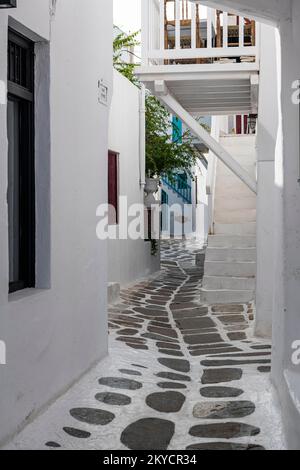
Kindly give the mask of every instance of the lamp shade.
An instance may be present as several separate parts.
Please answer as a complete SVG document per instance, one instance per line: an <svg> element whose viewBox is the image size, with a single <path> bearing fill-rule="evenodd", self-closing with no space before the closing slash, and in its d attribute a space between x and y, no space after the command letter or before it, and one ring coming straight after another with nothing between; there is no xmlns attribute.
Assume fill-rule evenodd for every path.
<svg viewBox="0 0 300 470"><path fill-rule="evenodd" d="M16 8L17 4L17 0L0 0L0 9L3 8Z"/></svg>

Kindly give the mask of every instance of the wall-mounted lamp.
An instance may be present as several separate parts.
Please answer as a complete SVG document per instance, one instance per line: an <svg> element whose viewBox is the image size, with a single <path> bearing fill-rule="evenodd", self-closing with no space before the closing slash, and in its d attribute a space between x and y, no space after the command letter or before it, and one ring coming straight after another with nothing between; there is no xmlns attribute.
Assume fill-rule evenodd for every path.
<svg viewBox="0 0 300 470"><path fill-rule="evenodd" d="M0 0L0 9L9 8L16 8L17 6L17 0Z"/></svg>

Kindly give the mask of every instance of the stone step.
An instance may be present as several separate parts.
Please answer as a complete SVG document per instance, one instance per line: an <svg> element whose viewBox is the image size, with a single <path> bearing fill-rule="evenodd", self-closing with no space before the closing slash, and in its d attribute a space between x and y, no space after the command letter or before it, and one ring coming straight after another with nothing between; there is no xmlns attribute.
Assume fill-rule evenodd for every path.
<svg viewBox="0 0 300 470"><path fill-rule="evenodd" d="M256 262L233 262L211 261L205 261L204 272L206 276L222 276L245 277L256 277Z"/></svg>
<svg viewBox="0 0 300 470"><path fill-rule="evenodd" d="M215 210L215 222L218 224L233 224L256 223L256 208L254 209L245 209L229 210L223 211Z"/></svg>
<svg viewBox="0 0 300 470"><path fill-rule="evenodd" d="M215 198L214 208L215 212L224 211L230 211L250 209L256 209L256 197L254 194L253 196L249 195L249 197L238 198L234 197L228 197L224 198L224 197L220 198L216 197Z"/></svg>
<svg viewBox="0 0 300 470"><path fill-rule="evenodd" d="M120 285L119 283L111 282L112 283L108 283L107 293L108 299L107 298L108 304L112 304L118 302L120 298Z"/></svg>
<svg viewBox="0 0 300 470"><path fill-rule="evenodd" d="M219 234L224 235L255 235L256 233L256 223L254 222L248 222L246 223L234 223L236 224L216 223L214 225L214 234L219 235Z"/></svg>
<svg viewBox="0 0 300 470"><path fill-rule="evenodd" d="M234 147L234 149L237 149L237 145L238 143L239 154L241 154L241 149L240 151L241 146L243 148L242 152L247 152L245 153L253 152L253 147L255 147L256 140L256 136L254 135L244 134L246 135L231 135L221 136L220 138L220 142L223 146L227 148Z"/></svg>
<svg viewBox="0 0 300 470"><path fill-rule="evenodd" d="M227 198L231 199L235 197L243 200L251 196L254 194L241 180L237 179L237 181L230 179L224 178L220 176L218 180L217 178L216 184L215 199Z"/></svg>
<svg viewBox="0 0 300 470"><path fill-rule="evenodd" d="M222 178L223 181L229 183L227 182L232 181L234 182L238 180L238 177L228 168L224 165L218 165L217 177L217 181ZM255 171L255 165L253 162L253 156L247 156L245 155L241 165L245 171L246 171L253 177L255 177L256 172Z"/></svg>
<svg viewBox="0 0 300 470"><path fill-rule="evenodd" d="M208 240L208 247L228 247L228 248L232 247L236 248L251 247L256 247L256 237L252 235L248 236L242 236L236 235L238 236L224 235L209 235Z"/></svg>
<svg viewBox="0 0 300 470"><path fill-rule="evenodd" d="M218 276L209 276L205 275L203 279L203 289L208 290L246 290L255 291L255 278L251 278L247 277L246 278L240 277Z"/></svg>
<svg viewBox="0 0 300 470"><path fill-rule="evenodd" d="M256 248L235 248L231 247L229 248L217 247L213 247L209 246L206 250L206 261L220 261L231 262L237 261L244 262L251 261L256 262Z"/></svg>
<svg viewBox="0 0 300 470"><path fill-rule="evenodd" d="M247 303L253 301L255 296L254 291L246 290L212 290L200 289L200 301L203 303L212 304L243 303Z"/></svg>

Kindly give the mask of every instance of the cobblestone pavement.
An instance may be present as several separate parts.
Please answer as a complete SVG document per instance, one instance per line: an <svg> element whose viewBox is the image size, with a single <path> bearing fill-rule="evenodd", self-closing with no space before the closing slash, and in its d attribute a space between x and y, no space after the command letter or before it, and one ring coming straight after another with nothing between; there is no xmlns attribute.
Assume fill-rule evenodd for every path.
<svg viewBox="0 0 300 470"><path fill-rule="evenodd" d="M203 267L195 265L195 255L201 260L202 250L195 241L164 241L162 249L162 271L156 276L122 292L120 302L109 309L110 355L58 400L42 415L24 429L6 448L15 449L94 449L115 450L119 449L146 450L247 450L284 449L281 421L270 380L270 363L271 347L268 342L252 339L251 325L254 313L252 305L202 305L199 296L199 287L202 281Z"/></svg>

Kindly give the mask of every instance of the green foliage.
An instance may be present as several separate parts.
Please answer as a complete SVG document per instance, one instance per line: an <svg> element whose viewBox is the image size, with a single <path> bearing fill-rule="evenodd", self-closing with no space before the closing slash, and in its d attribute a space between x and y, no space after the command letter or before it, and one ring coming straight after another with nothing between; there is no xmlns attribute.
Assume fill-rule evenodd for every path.
<svg viewBox="0 0 300 470"><path fill-rule="evenodd" d="M113 46L113 64L115 69L117 70L135 85L139 86L138 79L134 76L134 71L136 64L132 63L125 62L122 58L123 52L130 54L132 53L132 48L139 45L139 41L136 39L140 31L138 31L128 35L125 33L121 33L114 39Z"/></svg>
<svg viewBox="0 0 300 470"><path fill-rule="evenodd" d="M175 171L184 171L191 175L191 168L195 165L198 155L196 150L192 143L192 136L188 130L174 142L172 138L172 127L169 114L159 100L148 92L146 96L146 170L147 176L154 177L160 177L165 175L172 179ZM140 86L138 79L134 76L134 69L137 64L127 63L122 60L123 51L128 51L139 44L137 38L139 31L129 35L122 33L115 38L113 45L114 56L113 59L114 67L129 80L138 87Z"/></svg>
<svg viewBox="0 0 300 470"><path fill-rule="evenodd" d="M146 99L146 171L148 176L152 177L165 175L172 179L175 171L185 171L191 175L191 169L196 163L198 154L192 143L192 137L189 131L184 132L177 140L172 141L172 127L170 121L170 115L160 103L157 98L149 94Z"/></svg>

